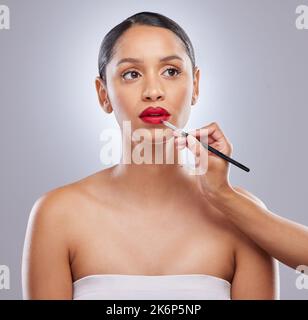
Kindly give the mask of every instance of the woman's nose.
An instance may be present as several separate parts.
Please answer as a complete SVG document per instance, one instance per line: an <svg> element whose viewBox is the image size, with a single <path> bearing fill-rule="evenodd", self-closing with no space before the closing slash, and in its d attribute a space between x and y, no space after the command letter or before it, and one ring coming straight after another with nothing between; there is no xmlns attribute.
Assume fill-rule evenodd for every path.
<svg viewBox="0 0 308 320"><path fill-rule="evenodd" d="M147 83L143 92L142 96L144 101L153 101L160 100L164 99L164 92L159 82L157 81L152 81Z"/></svg>

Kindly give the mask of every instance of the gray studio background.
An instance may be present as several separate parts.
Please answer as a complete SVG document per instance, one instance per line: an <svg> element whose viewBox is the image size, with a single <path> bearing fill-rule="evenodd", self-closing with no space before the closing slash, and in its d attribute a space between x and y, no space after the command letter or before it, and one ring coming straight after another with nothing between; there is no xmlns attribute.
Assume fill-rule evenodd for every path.
<svg viewBox="0 0 308 320"><path fill-rule="evenodd" d="M47 191L89 175L103 168L100 158L100 133L105 128L118 127L113 114L109 115L102 112L98 104L93 80L97 74L97 58L100 42L107 31L130 15L140 11L155 11L166 15L178 22L187 32L194 45L197 63L201 70L200 96L197 106L193 107L188 128L196 128L215 120L219 123L234 145L234 157L250 167L250 173L231 167L231 183L243 187L260 197L273 212L308 226L307 193L307 127L308 30L298 30L295 26L295 8L302 3L308 5L308 1L251 0L147 1L106 1L102 0L82 1L71 0L61 1L13 1L1 0L0 4L9 5L11 22L10 30L0 30L0 104L1 108L0 125L1 158L0 247L0 264L9 266L11 273L11 290L0 290L0 299L21 299L21 260L24 238L29 214L35 200ZM308 299L308 290L298 290L295 285L297 275L293 269L280 265L281 299Z"/></svg>

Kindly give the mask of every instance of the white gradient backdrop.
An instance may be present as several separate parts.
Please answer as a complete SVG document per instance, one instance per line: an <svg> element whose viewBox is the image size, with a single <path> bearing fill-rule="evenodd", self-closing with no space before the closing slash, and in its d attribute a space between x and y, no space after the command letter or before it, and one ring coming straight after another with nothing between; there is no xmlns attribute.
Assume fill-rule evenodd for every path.
<svg viewBox="0 0 308 320"><path fill-rule="evenodd" d="M1 4L9 5L11 17L11 30L0 30L0 144L1 149L0 254L0 264L9 265L11 272L11 290L0 290L0 299L21 299L21 258L26 227L30 210L35 200L45 192L81 178L101 169L100 152L102 145L100 134L103 128L118 127L113 114L104 114L98 105L94 84L97 73L97 56L102 37L113 27L132 14L142 11L152 11L164 14L175 20L186 30L194 45L197 63L201 71L200 96L198 103L193 108L187 129L196 128L217 120L234 145L233 157L251 168L251 172L247 173L235 167L231 167L231 180L233 184L243 187L260 197L273 212L308 226L307 193L307 159L308 43L308 30L297 30L295 26L297 4L308 4L308 0L253 0L204 0L108 1L100 0L33 1L2 0ZM280 265L281 299L308 299L308 290L298 290L295 285L297 275L293 269ZM251 277L259 276L251 270Z"/></svg>

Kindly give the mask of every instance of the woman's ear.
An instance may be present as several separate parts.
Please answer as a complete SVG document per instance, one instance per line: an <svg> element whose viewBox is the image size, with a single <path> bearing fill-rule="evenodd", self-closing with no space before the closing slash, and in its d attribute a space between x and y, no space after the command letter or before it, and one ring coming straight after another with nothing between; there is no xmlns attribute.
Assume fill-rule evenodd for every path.
<svg viewBox="0 0 308 320"><path fill-rule="evenodd" d="M100 105L106 113L111 113L113 110L110 102L108 96L107 89L101 77L96 77L95 82L96 89Z"/></svg>
<svg viewBox="0 0 308 320"><path fill-rule="evenodd" d="M200 71L198 67L195 67L194 70L193 90L193 94L191 103L192 105L196 104L197 100L198 100L199 92L199 85Z"/></svg>

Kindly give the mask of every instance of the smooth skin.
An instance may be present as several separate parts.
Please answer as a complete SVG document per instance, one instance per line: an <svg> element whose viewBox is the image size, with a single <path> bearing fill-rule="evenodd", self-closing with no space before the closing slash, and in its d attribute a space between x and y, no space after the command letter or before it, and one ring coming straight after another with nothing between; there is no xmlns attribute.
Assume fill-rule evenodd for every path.
<svg viewBox="0 0 308 320"><path fill-rule="evenodd" d="M209 201L204 188L211 187L205 179L202 190L196 181L204 177L189 174L181 164L180 152L175 154L171 165L168 153L162 164L126 164L121 157L120 163L75 182L58 188L46 193L35 202L30 215L25 239L22 268L23 290L24 299L73 299L73 282L88 275L109 274L159 275L190 274L202 274L214 276L231 282L231 299L274 299L278 298L277 262L230 222L229 218ZM190 60L180 40L170 31L162 28L146 26L134 26L125 32L116 44L115 54L107 67L107 85L98 77L95 83L99 101L105 113L114 113L121 129L124 120L130 120L132 129L146 128L152 133L155 125L146 124L137 116L148 106L164 106L171 114L170 122L182 128L188 120L191 108L198 99L200 72L198 68L192 69ZM163 143L163 151L174 147L176 142L171 131L168 142ZM127 62L117 65L120 60L128 57L138 58L142 62ZM223 175L223 167L220 162L213 175ZM255 197L242 190L237 191L254 201ZM179 56L161 61L161 57ZM178 70L170 72L169 67Z"/></svg>

